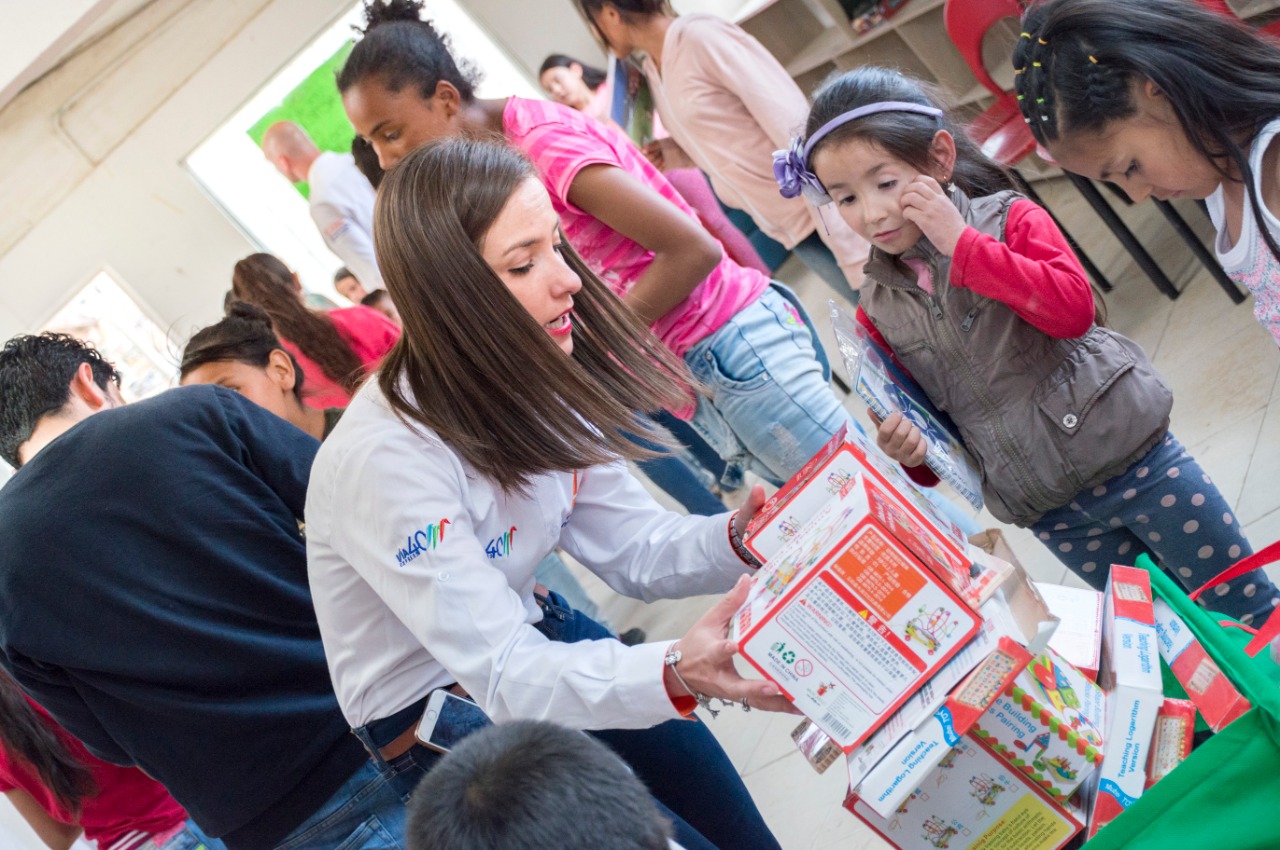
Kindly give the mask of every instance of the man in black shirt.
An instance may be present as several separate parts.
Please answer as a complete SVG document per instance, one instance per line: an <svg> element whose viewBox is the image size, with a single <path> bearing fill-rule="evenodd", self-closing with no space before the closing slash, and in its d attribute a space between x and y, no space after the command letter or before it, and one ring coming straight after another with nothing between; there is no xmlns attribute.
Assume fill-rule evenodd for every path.
<svg viewBox="0 0 1280 850"><path fill-rule="evenodd" d="M164 784L201 827L234 849L337 847L360 831L379 835L400 847L404 820L402 803L347 726L335 700L308 588L301 520L308 474L319 442L232 391L208 385L176 389L144 402L123 406L115 370L90 347L62 334L17 337L0 350L0 457L19 468L0 494L0 664L47 710L97 756L119 764L136 765Z"/></svg>

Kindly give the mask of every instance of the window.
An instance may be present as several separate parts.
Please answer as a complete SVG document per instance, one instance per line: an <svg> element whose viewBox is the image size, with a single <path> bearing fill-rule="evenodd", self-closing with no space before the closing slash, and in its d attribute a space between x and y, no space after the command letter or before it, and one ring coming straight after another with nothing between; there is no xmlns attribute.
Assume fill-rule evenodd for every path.
<svg viewBox="0 0 1280 850"><path fill-rule="evenodd" d="M319 147L347 152L354 133L346 121L332 74L349 48L353 27L363 23L358 4L336 21L187 158L186 165L198 181L253 243L277 256L298 273L306 290L332 295L332 275L342 263L326 247L309 216L306 199L267 162L250 134L263 131L262 121L278 111L287 98L307 100L307 112L323 111L319 123L330 127L333 120L340 121L345 133L312 132ZM433 0L427 11L439 31L449 35L457 58L470 60L486 72L476 95L481 98L510 96L541 97L541 93L454 0ZM331 99L316 104L316 92Z"/></svg>
<svg viewBox="0 0 1280 850"><path fill-rule="evenodd" d="M135 401L151 396L176 385L176 355L172 354L165 332L107 271L101 271L48 322L42 330L66 333L91 343L119 370L122 380L121 391L126 401Z"/></svg>

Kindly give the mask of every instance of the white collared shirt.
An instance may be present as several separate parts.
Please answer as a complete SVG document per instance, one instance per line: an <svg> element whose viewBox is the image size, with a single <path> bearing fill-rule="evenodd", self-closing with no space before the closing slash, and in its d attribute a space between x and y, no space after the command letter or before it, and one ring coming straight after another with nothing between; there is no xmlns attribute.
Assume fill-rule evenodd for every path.
<svg viewBox="0 0 1280 850"><path fill-rule="evenodd" d="M327 246L338 256L368 292L385 287L376 262L372 235L375 192L368 180L359 170L350 154L322 152L312 164L308 172L310 214Z"/></svg>
<svg viewBox="0 0 1280 850"><path fill-rule="evenodd" d="M620 593L645 600L725 592L747 569L728 544L727 517L686 517L661 508L620 462L576 472L539 475L525 493L508 493L477 473L429 429L406 426L392 411L373 380L357 395L318 455L311 476L306 508L309 581L339 704L353 727L394 714L441 685L459 682L495 721L518 718L548 720L580 729L642 728L679 716L666 692L662 673L666 642L628 647L614 640L554 643L530 626L542 618L533 596L535 566L558 545Z"/></svg>

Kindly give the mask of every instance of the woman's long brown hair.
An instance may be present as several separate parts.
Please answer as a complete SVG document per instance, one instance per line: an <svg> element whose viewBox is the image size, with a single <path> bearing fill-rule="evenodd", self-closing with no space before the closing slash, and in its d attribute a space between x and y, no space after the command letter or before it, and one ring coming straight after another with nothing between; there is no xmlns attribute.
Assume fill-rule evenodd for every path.
<svg viewBox="0 0 1280 850"><path fill-rule="evenodd" d="M401 417L431 428L479 472L509 491L524 489L532 477L550 471L572 471L623 457L637 459L653 455L625 437L624 431L647 433L635 414L689 402L692 379L687 369L609 289L565 242L564 259L583 282L573 301L573 355L566 356L483 259L480 244L513 193L524 181L539 179L531 163L519 152L497 139L451 138L431 143L415 151L389 172L380 188L375 215L375 249L389 293L400 309L405 330L377 375L381 390Z"/></svg>
<svg viewBox="0 0 1280 850"><path fill-rule="evenodd" d="M297 346L300 351L318 365L323 373L349 393L353 393L364 378L364 368L360 359L340 335L331 320L310 310L301 302L293 275L281 260L267 253L255 253L237 262L233 270L232 291L236 298L259 307L268 314L278 335Z"/></svg>
<svg viewBox="0 0 1280 850"><path fill-rule="evenodd" d="M45 721L27 701L19 687L4 671L0 670L0 744L9 758L22 762L36 773L41 783L52 792L62 806L73 813L80 811L83 800L98 793L98 788L87 766L76 758L58 737L52 724Z"/></svg>

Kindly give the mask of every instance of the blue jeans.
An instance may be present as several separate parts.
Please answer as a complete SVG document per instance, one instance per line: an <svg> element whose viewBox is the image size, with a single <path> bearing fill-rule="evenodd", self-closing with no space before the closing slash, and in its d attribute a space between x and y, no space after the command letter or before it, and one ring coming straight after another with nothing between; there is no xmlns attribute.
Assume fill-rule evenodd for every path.
<svg viewBox="0 0 1280 850"><path fill-rule="evenodd" d="M775 282L754 302L737 313L716 332L694 345L683 357L710 395L701 397L691 424L725 460L743 465L779 486L813 456L849 418L829 386L829 364L804 309L786 288Z"/></svg>
<svg viewBox="0 0 1280 850"><path fill-rule="evenodd" d="M404 783L396 784L394 772L371 760L360 767L332 797L277 846L274 850L311 850L315 848L331 848L335 850L403 850L406 820Z"/></svg>
<svg viewBox="0 0 1280 850"><path fill-rule="evenodd" d="M727 508L710 490L705 482L682 456L688 452L680 452L640 461L636 465L653 483L681 504L689 514L709 516L725 512ZM662 447L636 435L628 435L636 445L656 450ZM668 422L654 415L654 421L665 427ZM593 618L600 619L592 612L575 605ZM664 414L667 420L678 422L679 420L669 414ZM720 465L722 475L725 467L723 461ZM695 433L694 438L701 444L701 440Z"/></svg>
<svg viewBox="0 0 1280 850"><path fill-rule="evenodd" d="M1079 493L1069 505L1053 510L1030 527L1040 540L1081 579L1101 591L1105 586L1109 564L1133 564L1138 555L1146 553L1190 592L1253 552L1233 512L1212 481L1170 433L1127 471L1097 487ZM1202 598L1207 608L1249 623L1262 623L1280 603L1280 591L1260 569L1219 587Z"/></svg>
<svg viewBox="0 0 1280 850"><path fill-rule="evenodd" d="M576 608L596 620L609 625L599 611L598 607L570 570L557 550L553 550L536 567L534 573L535 580L543 585L560 593Z"/></svg>
<svg viewBox="0 0 1280 850"><path fill-rule="evenodd" d="M730 207L716 197L727 219L744 234L770 271L775 271L791 253L785 246L762 231L746 211Z"/></svg>
<svg viewBox="0 0 1280 850"><path fill-rule="evenodd" d="M728 850L781 850L734 767L708 728L697 718L690 720L671 720L646 730L597 730L589 733L612 748L634 771L665 811L675 815L675 840L688 850L713 846ZM552 593L548 599L537 598L545 618L534 626L549 639L568 643L612 637L603 627L569 608L558 594Z"/></svg>
<svg viewBox="0 0 1280 850"><path fill-rule="evenodd" d="M792 250L808 269L816 274L839 295L853 305L858 305L860 296L858 291L852 288L832 251L821 238L816 229L803 240L795 245ZM824 212L824 215L832 213Z"/></svg>
<svg viewBox="0 0 1280 850"><path fill-rule="evenodd" d="M188 819L182 830L172 836L162 844L157 844L153 841L139 846L138 850L150 850L155 847L159 850L226 850L225 845L220 840L212 838L204 834L193 820Z"/></svg>

